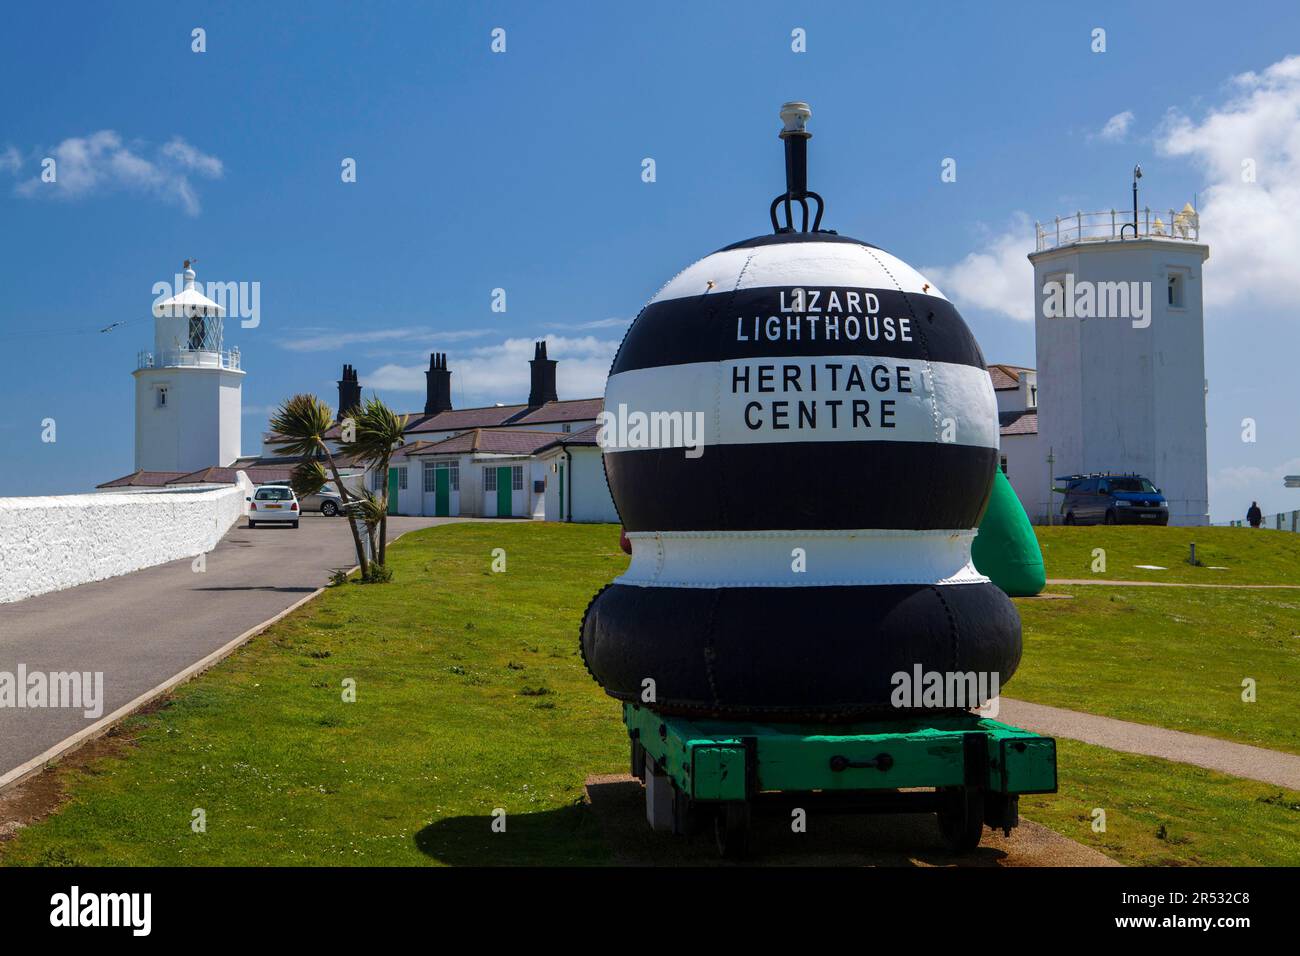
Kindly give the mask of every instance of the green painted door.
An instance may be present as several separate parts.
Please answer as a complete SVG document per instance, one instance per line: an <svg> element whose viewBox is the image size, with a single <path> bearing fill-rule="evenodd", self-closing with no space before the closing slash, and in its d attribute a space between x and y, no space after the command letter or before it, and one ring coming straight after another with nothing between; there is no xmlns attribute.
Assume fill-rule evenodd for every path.
<svg viewBox="0 0 1300 956"><path fill-rule="evenodd" d="M387 513L395 516L398 512L398 503L399 481L397 468L390 467L388 474L388 490Z"/></svg>
<svg viewBox="0 0 1300 956"><path fill-rule="evenodd" d="M512 516L512 467L497 467L497 500L498 516Z"/></svg>
<svg viewBox="0 0 1300 956"><path fill-rule="evenodd" d="M435 516L450 516L450 495L449 468L436 468L435 473Z"/></svg>

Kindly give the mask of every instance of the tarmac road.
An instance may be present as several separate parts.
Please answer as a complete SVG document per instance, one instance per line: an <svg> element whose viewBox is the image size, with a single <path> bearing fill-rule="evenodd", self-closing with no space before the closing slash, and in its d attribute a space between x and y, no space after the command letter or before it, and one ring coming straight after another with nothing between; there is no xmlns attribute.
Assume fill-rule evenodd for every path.
<svg viewBox="0 0 1300 956"><path fill-rule="evenodd" d="M21 663L28 672L103 672L102 713L86 718L83 709L0 707L0 777L126 704L328 583L330 570L355 566L354 544L345 521L307 513L297 529L273 526L250 529L242 519L205 558L206 570L197 574L190 558L0 606L0 672L16 674ZM388 522L390 541L402 532L463 519L392 516Z"/></svg>

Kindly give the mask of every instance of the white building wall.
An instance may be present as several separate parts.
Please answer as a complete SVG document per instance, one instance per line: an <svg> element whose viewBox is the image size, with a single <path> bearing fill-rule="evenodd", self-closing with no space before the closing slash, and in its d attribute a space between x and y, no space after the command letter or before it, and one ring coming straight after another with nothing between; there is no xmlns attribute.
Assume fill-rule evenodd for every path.
<svg viewBox="0 0 1300 956"><path fill-rule="evenodd" d="M1209 250L1205 246L1176 240L1144 239L1080 244L1034 254L1037 367L1039 379L1039 439L1044 455L1049 446L1056 458L1056 475L1106 471L1138 472L1152 480L1169 499L1171 524L1193 525L1208 524L1208 505L1201 268ZM1151 282L1151 321L1148 328L1135 328L1130 318L1047 318L1044 314L1043 284L1071 272L1076 282ZM1184 275L1182 308L1169 308L1166 293L1169 271L1178 270Z"/></svg>
<svg viewBox="0 0 1300 956"><path fill-rule="evenodd" d="M1037 407L1037 377L1036 370L1020 370L1019 386L1015 389L1003 389L995 390L995 394L999 413L1011 411L1032 410Z"/></svg>
<svg viewBox="0 0 1300 956"><path fill-rule="evenodd" d="M0 498L0 603L7 603L210 551L244 513L246 496L252 494L252 485L241 472L242 483L220 489L119 494L107 493L44 497Z"/></svg>
<svg viewBox="0 0 1300 956"><path fill-rule="evenodd" d="M1051 478L1046 460L1046 447L1041 445L1039 434L1001 436L1001 454L1007 458L1006 475L1030 520L1035 523L1046 523L1046 516L1050 507L1049 491ZM1058 505L1060 496L1055 496Z"/></svg>
<svg viewBox="0 0 1300 956"><path fill-rule="evenodd" d="M135 470L189 472L213 466L227 467L240 456L242 417L242 372L237 370L189 367L142 368L136 372L135 437ZM159 386L167 388L167 404L161 407L156 403Z"/></svg>
<svg viewBox="0 0 1300 956"><path fill-rule="evenodd" d="M422 465L417 459L406 459L393 463L392 467L398 470L399 478L399 486L397 498L397 512L402 515L421 515L423 506L422 479ZM401 487L400 478L404 473L406 488Z"/></svg>
<svg viewBox="0 0 1300 956"><path fill-rule="evenodd" d="M545 485L549 470L548 466L538 458L533 458L526 469L525 474L526 485L529 493L529 516L536 520L544 520L546 515L546 504ZM543 491L539 493L535 491L538 482L542 483Z"/></svg>
<svg viewBox="0 0 1300 956"><path fill-rule="evenodd" d="M600 449L594 446L569 446L571 462L567 461L563 450L548 453L542 463L545 467L546 479L544 514L547 521L565 520L565 510L571 500L572 512L571 521L583 523L619 523L617 512L609 492ZM560 501L560 484L558 472L552 472L552 464L565 466L564 491L565 502Z"/></svg>

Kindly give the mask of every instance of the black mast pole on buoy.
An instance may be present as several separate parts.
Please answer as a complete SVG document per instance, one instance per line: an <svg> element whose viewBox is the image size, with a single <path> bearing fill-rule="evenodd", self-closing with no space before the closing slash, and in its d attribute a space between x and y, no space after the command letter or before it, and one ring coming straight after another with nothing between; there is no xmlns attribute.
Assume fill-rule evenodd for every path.
<svg viewBox="0 0 1300 956"><path fill-rule="evenodd" d="M784 142L786 171L786 192L773 200L769 211L774 233L794 233L792 203L798 202L802 210L801 232L809 232L809 213L807 198L813 198L817 204L817 212L812 224L812 232L819 232L824 206L823 198L807 189L807 144L812 135L806 128L806 122L812 116L810 107L805 102L793 101L783 105L780 115L784 125L779 135ZM777 208L783 205L785 210L785 226L778 223Z"/></svg>

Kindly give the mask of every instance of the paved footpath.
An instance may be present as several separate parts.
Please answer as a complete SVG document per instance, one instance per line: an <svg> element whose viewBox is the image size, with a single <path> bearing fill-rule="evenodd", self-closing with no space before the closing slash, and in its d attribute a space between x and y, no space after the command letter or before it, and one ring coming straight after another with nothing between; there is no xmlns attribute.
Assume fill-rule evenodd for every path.
<svg viewBox="0 0 1300 956"><path fill-rule="evenodd" d="M1238 777L1256 780L1294 790L1300 791L1300 756L1234 742L1002 697L997 720L1039 733L1080 741L1114 750L1190 764Z"/></svg>
<svg viewBox="0 0 1300 956"><path fill-rule="evenodd" d="M16 673L20 663L28 672L103 672L103 718L205 658L245 632L280 613L327 583L331 569L355 565L355 550L346 521L307 514L298 529L272 526L249 529L242 519L206 557L206 571L196 574L190 558L0 606L0 672ZM0 777L96 722L80 709L39 709L0 707ZM463 519L389 517L390 541L402 532Z"/></svg>

